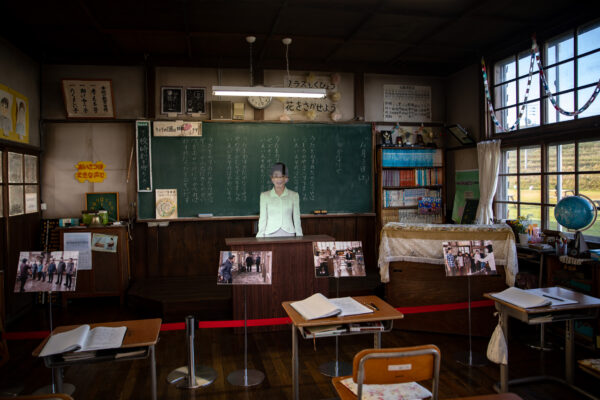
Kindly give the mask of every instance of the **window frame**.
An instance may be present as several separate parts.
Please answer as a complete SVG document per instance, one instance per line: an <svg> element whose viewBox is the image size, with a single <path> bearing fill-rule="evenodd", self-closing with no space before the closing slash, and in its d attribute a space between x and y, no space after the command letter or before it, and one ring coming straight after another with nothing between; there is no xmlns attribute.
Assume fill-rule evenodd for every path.
<svg viewBox="0 0 600 400"><path fill-rule="evenodd" d="M0 181L0 194L2 205L0 209L0 218L7 219L41 213L41 174L40 154L39 150L28 149L24 147L10 146L4 146L0 145L0 162L2 165L1 173L3 178ZM22 182L9 182L9 164L8 159L10 153L19 154L22 158L21 169L22 167ZM9 194L11 186L21 186L23 195L22 199L23 205L23 212L15 215L10 215L10 201ZM26 199L27 187L35 186L37 190L36 203L36 211L27 212L26 203ZM36 158L35 166L36 182L28 182L26 174L26 163L25 158L28 156Z"/></svg>
<svg viewBox="0 0 600 400"><path fill-rule="evenodd" d="M581 143L593 141L600 141L600 136L592 137L586 136L576 139L563 139L549 142L541 141L508 145L501 147L501 162L496 193L493 206L495 215L505 217L500 214L502 205L517 205L517 215L511 217L511 219L521 215L521 205L540 207L540 229L549 229L549 223L550 219L549 212L557 203L549 201L549 177L563 175L572 175L574 179L574 191L575 195L580 195L580 175L597 175L600 181L600 169L594 170L580 170L579 159L579 148ZM572 171L549 171L549 147L554 146L561 146L574 144L574 167ZM522 176L540 176L540 203L527 202L520 199L521 189L521 180ZM521 149L536 147L540 148L541 164L540 172L521 172ZM502 194L498 189L505 177L515 177L517 184L517 199L512 201L497 198ZM505 152L516 150L516 171L509 173L505 172ZM587 235L583 230L586 240L600 242L600 236ZM558 226L558 230L572 237L573 233L566 229ZM600 203L596 203L596 210L600 215Z"/></svg>
<svg viewBox="0 0 600 400"><path fill-rule="evenodd" d="M491 138L506 138L527 135L543 134L551 127L557 126L561 127L590 119L590 125L597 126L600 119L600 115L580 117L579 115L571 117L564 121L548 122L551 105L548 94L544 91L539 70L535 66L533 74L537 76L540 91L538 99L529 99L525 102L519 102L519 80L529 75L520 75L518 66L519 62L519 56L529 50L521 49L498 58L493 61L491 72L490 94L494 95L494 110L499 121L505 122L503 117L498 117L498 113L515 107L517 116L521 105L539 102L540 122L539 126L521 127L520 121L516 129L512 131L498 131L493 123L487 124L486 137ZM600 28L600 18L580 24L573 28L556 32L544 40L538 42L541 62L547 75L548 69L572 62L573 66L573 87L552 93L556 96L572 94L574 102L568 108L575 110L581 107L580 103L588 99L578 99L579 92L596 86L597 82L578 86L578 61L590 55L600 53L600 47L578 55L578 38L581 32L592 27ZM558 61L546 66L547 54L547 44L560 37L573 37L573 57ZM516 104L498 106L495 96L497 88L511 82L515 82L516 98ZM497 82L497 64L511 58L515 66L515 77L501 82ZM484 106L485 121L490 118ZM599 97L594 101L600 101Z"/></svg>

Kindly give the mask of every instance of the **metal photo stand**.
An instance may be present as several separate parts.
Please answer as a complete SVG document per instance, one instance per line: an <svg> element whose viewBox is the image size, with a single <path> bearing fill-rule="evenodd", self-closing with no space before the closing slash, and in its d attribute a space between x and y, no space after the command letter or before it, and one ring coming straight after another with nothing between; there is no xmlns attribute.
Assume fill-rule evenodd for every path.
<svg viewBox="0 0 600 400"><path fill-rule="evenodd" d="M51 368L51 375L52 383L36 390L33 394L35 395L48 394L64 393L65 394L72 395L75 390L75 385L68 383L62 383L63 379L58 379L59 384L56 384L57 380L54 374L63 374L63 368ZM48 296L49 314L49 321L50 335L52 335L53 329L52 301L52 291L47 292Z"/></svg>
<svg viewBox="0 0 600 400"><path fill-rule="evenodd" d="M171 371L167 377L167 382L170 384L177 383L177 387L183 389L193 389L210 385L217 378L217 374L215 370L206 366L195 367L195 353L194 340L196 325L194 316L186 316L187 356L187 366L183 366Z"/></svg>
<svg viewBox="0 0 600 400"><path fill-rule="evenodd" d="M246 285L244 285L244 370L237 370L229 374L227 378L228 382L233 385L246 387L258 385L263 382L265 375L263 372L253 369L248 369L247 364L247 355L248 351L247 336L247 294Z"/></svg>
<svg viewBox="0 0 600 400"><path fill-rule="evenodd" d="M467 275L468 287L468 328L469 348L469 352L459 352L455 354L455 358L458 363L465 366L474 367L479 367L487 364L487 358L480 353L474 353L472 350L472 334L471 329L472 325L471 320L471 292L470 275Z"/></svg>
<svg viewBox="0 0 600 400"><path fill-rule="evenodd" d="M343 361L339 361L339 335L335 335L335 360L324 363L319 366L319 371L324 375L330 377L334 377L350 375L352 374L352 364ZM340 277L335 277L336 281L336 297L339 297L339 283Z"/></svg>

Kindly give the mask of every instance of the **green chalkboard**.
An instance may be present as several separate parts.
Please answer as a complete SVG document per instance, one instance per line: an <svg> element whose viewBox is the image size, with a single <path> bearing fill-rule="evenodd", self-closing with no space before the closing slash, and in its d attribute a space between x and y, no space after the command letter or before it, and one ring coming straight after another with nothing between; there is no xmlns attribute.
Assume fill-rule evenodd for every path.
<svg viewBox="0 0 600 400"><path fill-rule="evenodd" d="M316 124L204 122L202 129L203 137L151 137L152 192L138 192L138 218L143 219L155 219L155 189L177 189L178 217L196 217L200 214L211 214L215 216L246 216L259 214L259 194L272 188L269 176L271 165L277 161L285 162L290 172L287 187L299 193L301 213L311 213L315 210L325 210L329 213L373 213L372 135L371 126L366 124Z"/></svg>

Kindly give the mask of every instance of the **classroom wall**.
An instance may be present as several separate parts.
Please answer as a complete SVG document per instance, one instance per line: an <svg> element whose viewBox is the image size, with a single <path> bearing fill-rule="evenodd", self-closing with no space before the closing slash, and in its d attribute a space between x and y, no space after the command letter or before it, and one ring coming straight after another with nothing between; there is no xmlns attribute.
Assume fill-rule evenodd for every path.
<svg viewBox="0 0 600 400"><path fill-rule="evenodd" d="M383 121L383 85L398 85L402 84L431 87L431 99L432 115L431 122L442 122L446 121L444 78L431 77L392 75L370 74L365 74L365 120L369 122L374 121Z"/></svg>
<svg viewBox="0 0 600 400"><path fill-rule="evenodd" d="M481 130L482 87L480 83L481 75L478 64L473 64L452 75L446 79L445 92L446 116L448 124L459 124L464 128L478 141L484 140ZM478 169L477 153L475 145L464 149L450 133L446 132L445 144L448 149L446 153L446 205L447 215L451 215L455 192L455 170Z"/></svg>
<svg viewBox="0 0 600 400"><path fill-rule="evenodd" d="M42 177L41 186L41 201L47 205L47 210L43 212L43 218L80 218L82 210L86 209L85 192L119 192L119 212L121 217L127 216L128 205L136 201L136 172L134 159L129 160L135 144L134 124L129 122L101 123L84 123L54 122L45 124L45 153L41 160ZM86 181L82 183L75 179L76 165L79 161L102 161L105 165L106 178L103 182L93 183Z"/></svg>
<svg viewBox="0 0 600 400"><path fill-rule="evenodd" d="M27 97L29 106L29 144L36 147L40 147L40 132L38 122L40 118L39 75L39 64L37 63L28 56L0 37L0 83L18 92Z"/></svg>
<svg viewBox="0 0 600 400"><path fill-rule="evenodd" d="M61 120L66 119L65 107L62 92L61 79L108 79L112 80L115 115L116 119L136 119L144 117L145 102L144 95L145 74L143 66L100 66L78 65L44 65L42 69L42 119Z"/></svg>
<svg viewBox="0 0 600 400"><path fill-rule="evenodd" d="M244 104L244 120L255 120L255 109L242 97L213 96L211 89L214 85L235 86L250 86L249 70L237 69L191 68L169 67L157 67L155 77L155 114L158 119L170 119L167 115L160 113L161 99L160 100L161 87L166 86L185 87L206 87L206 114L202 114L198 117L184 114L175 117L182 120L207 120L211 118L210 111L210 100L223 100ZM341 95L341 99L336 105L336 110L341 112L341 121L353 120L354 116L354 87L353 74L347 73L339 73L340 81L337 89ZM284 70L265 70L262 79L254 76L254 82L264 80L264 86L282 87L284 83L284 77L288 73ZM272 102L264 111L264 121L279 121L284 112L284 104L281 99L275 98ZM329 113L318 113L316 121L332 121ZM290 76L307 76L309 71L290 71ZM313 75L330 77L331 73L312 72ZM291 120L308 120L303 116L293 115Z"/></svg>

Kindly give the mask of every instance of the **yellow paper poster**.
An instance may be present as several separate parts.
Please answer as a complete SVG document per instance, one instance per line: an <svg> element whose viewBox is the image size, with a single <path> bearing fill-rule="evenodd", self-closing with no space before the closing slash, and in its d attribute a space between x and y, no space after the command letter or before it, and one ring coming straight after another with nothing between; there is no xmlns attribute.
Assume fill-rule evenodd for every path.
<svg viewBox="0 0 600 400"><path fill-rule="evenodd" d="M29 143L29 114L28 99L18 92L4 85L0 84L0 138L23 143Z"/></svg>
<svg viewBox="0 0 600 400"><path fill-rule="evenodd" d="M87 180L90 182L103 182L106 177L106 172L104 171L105 165L103 162L99 161L95 163L88 161L81 161L76 164L77 173L75 173L75 177L78 181L82 183Z"/></svg>

